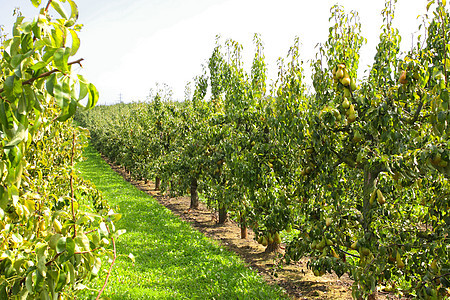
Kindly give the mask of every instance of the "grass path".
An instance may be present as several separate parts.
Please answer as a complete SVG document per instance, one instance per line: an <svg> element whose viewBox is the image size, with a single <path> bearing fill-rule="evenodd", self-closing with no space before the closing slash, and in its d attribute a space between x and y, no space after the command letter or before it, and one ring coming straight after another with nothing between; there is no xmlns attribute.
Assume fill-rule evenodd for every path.
<svg viewBox="0 0 450 300"><path fill-rule="evenodd" d="M120 300L125 299L285 299L279 288L268 285L253 271L245 267L241 259L221 247L215 242L208 239L175 216L167 209L145 193L137 189L112 170L92 147L85 149L87 160L78 164L77 168L85 179L92 181L115 210L122 214L122 219L116 224L117 228L126 229L127 233L119 237L116 244L119 255L133 253L136 259L135 265L129 259L121 258L117 261L104 295L112 299ZM100 288L102 282L98 280L96 288Z"/></svg>

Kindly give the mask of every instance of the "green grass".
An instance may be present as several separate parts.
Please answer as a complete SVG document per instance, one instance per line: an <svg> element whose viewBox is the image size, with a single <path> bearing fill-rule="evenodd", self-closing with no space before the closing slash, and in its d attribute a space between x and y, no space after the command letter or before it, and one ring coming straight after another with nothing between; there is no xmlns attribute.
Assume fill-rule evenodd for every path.
<svg viewBox="0 0 450 300"><path fill-rule="evenodd" d="M115 210L122 214L122 219L116 224L117 228L126 229L127 233L117 239L117 249L119 254L133 253L136 259L135 265L130 259L122 257L116 263L104 295L112 299L262 299L286 299L280 288L267 285L257 273L247 268L239 257L233 253L227 251L216 243L195 230L187 223L182 221L150 196L125 181L106 164L92 147L88 147L85 152L87 160L78 164L77 168L85 179L92 181ZM103 273L102 278L94 283L99 290L105 276Z"/></svg>

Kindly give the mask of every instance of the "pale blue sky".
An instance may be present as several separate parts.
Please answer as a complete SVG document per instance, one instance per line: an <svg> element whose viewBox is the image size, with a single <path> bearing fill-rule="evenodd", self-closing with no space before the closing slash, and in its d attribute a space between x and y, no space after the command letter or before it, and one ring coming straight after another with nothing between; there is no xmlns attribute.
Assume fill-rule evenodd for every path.
<svg viewBox="0 0 450 300"><path fill-rule="evenodd" d="M260 33L265 46L266 62L269 68L269 78L276 80L276 58L286 55L296 36L300 36L302 57L305 62L306 75L310 77L308 60L314 58L316 44L325 42L328 34L329 11L332 5L338 3L344 6L346 11L355 10L360 14L363 34L368 40L361 53L361 66L371 64L379 37L382 21L380 13L384 6L384 0L276 0L84 0L76 0L80 13L80 20L85 26L80 36L82 44L76 58L85 58L82 73L99 88L101 104L118 102L120 93L124 101L144 100L156 82L168 84L174 91L175 98L183 99L185 84L201 72L201 66L211 55L215 42L215 35L220 34L223 39L230 38L236 40L244 46L244 59L248 70L255 50L252 41L254 33ZM424 14L427 0L398 0L395 23L403 38L402 45L405 52L411 45L411 35L417 31L419 22L416 18L420 14ZM6 25L7 31L15 19L11 17L14 6L19 8L28 19L34 17L38 11L31 4L30 0L0 0L0 24Z"/></svg>

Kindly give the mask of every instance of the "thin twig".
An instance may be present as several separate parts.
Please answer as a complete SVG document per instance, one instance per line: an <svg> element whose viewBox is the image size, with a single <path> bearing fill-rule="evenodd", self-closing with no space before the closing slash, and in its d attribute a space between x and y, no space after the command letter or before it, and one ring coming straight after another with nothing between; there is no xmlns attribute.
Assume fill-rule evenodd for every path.
<svg viewBox="0 0 450 300"><path fill-rule="evenodd" d="M116 246L114 238L110 238L112 239L113 249L113 259L112 261L106 277L104 284L98 294L96 298L96 300L99 300L108 282L113 266L114 265L117 258ZM108 231L109 234L110 232L108 226L106 226Z"/></svg>

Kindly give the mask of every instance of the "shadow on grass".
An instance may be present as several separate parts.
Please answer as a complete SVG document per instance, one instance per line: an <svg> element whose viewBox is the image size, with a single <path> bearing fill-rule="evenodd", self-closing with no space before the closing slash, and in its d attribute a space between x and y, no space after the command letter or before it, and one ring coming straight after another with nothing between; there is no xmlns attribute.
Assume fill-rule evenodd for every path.
<svg viewBox="0 0 450 300"><path fill-rule="evenodd" d="M85 152L87 160L76 165L84 178L93 182L114 209L122 215L122 219L116 224L117 228L126 229L127 233L121 236L117 241L118 253L126 256L132 252L136 259L135 265L128 258L120 258L114 267L110 281L104 294L112 299L254 299L286 299L278 287L269 286L253 271L245 267L243 262L234 254L226 251L174 215L167 209L159 204L154 199L125 181L104 162L95 150L90 147ZM104 281L102 277L95 283L98 289Z"/></svg>

